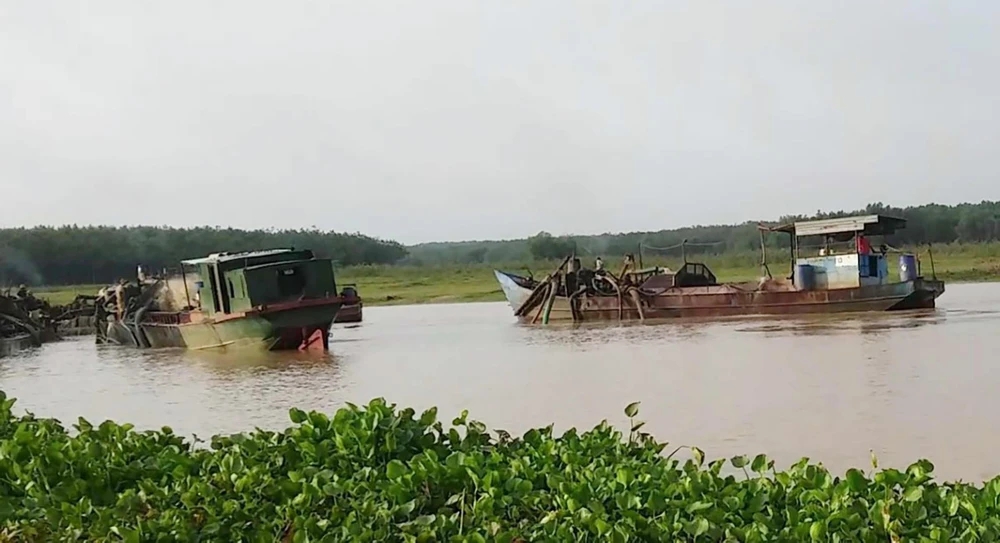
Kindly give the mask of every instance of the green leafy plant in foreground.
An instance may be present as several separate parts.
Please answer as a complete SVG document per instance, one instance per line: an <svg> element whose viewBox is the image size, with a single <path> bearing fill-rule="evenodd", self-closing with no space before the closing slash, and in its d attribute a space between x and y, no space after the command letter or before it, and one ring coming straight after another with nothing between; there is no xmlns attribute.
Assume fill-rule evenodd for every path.
<svg viewBox="0 0 1000 543"><path fill-rule="evenodd" d="M282 432L259 431L211 439L211 448L195 447L168 429L142 432L109 421L95 426L81 419L71 433L56 421L12 414L13 401L0 394L0 540L23 541L551 541L994 541L1000 533L1000 477L981 486L933 482L931 462L921 460L903 471L886 469L868 474L852 468L841 478L804 459L781 472L764 456L731 458L732 474L721 459L706 464L700 449L669 449L641 430L636 403L625 409L631 425L627 436L605 423L581 434L573 429L557 437L550 428L533 429L516 439L501 431L494 438L481 423L459 416L446 428L433 408L418 416L412 409L397 409L380 398L361 408L351 405L329 415L292 409L292 426Z"/></svg>

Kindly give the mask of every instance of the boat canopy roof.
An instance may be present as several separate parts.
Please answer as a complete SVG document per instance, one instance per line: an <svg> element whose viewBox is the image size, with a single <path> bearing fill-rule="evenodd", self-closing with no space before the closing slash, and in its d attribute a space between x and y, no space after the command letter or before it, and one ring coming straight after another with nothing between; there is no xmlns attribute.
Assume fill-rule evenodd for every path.
<svg viewBox="0 0 1000 543"><path fill-rule="evenodd" d="M799 221L770 229L771 231L784 232L800 237L833 235L847 233L869 235L889 235L900 229L905 228L906 220L899 218L881 215L864 215L830 219L807 221Z"/></svg>
<svg viewBox="0 0 1000 543"><path fill-rule="evenodd" d="M194 266L196 265L228 262L238 260L244 260L277 255L288 253L309 253L311 258L311 251L299 251L289 248L256 251L240 252L231 253L227 252L213 253L206 257L181 261L182 264Z"/></svg>

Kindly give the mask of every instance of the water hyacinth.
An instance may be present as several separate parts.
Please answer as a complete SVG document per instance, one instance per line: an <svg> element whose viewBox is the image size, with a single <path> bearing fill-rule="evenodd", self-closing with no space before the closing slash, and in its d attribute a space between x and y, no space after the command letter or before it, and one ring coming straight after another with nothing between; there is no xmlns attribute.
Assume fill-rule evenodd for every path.
<svg viewBox="0 0 1000 543"><path fill-rule="evenodd" d="M282 432L263 431L212 438L210 447L196 447L168 429L141 432L109 421L95 426L81 419L70 432L56 421L12 414L14 402L0 393L0 541L487 541L994 541L1000 533L1000 477L980 486L934 482L931 462L918 461L905 470L850 470L840 477L804 460L781 472L763 455L708 462L698 449L669 449L641 431L637 403L626 408L633 429L625 434L604 423L582 434L571 430L557 437L550 428L533 429L516 439L500 431L495 435L463 413L446 427L433 409L420 414L375 399L365 407L347 406L332 415L291 410L292 426Z"/></svg>

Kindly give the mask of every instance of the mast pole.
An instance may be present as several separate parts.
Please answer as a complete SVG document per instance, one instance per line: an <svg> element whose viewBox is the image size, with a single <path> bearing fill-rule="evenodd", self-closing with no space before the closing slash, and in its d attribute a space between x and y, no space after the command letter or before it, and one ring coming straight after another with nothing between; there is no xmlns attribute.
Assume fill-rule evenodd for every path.
<svg viewBox="0 0 1000 543"><path fill-rule="evenodd" d="M192 307L188 286L186 279L185 265L181 262L181 268L182 280L184 284L185 295L186 297L187 307Z"/></svg>

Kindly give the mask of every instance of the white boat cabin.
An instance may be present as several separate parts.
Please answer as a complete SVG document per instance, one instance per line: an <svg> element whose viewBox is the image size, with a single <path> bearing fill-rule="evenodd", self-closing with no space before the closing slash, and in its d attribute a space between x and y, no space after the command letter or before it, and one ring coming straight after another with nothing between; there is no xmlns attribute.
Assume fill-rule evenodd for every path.
<svg viewBox="0 0 1000 543"><path fill-rule="evenodd" d="M890 235L905 227L905 219L878 215L865 215L840 218L799 222L772 229L790 234L795 265L793 280L799 290L822 290L852 288L893 283L897 279L890 276L886 245L875 246L871 238ZM913 255L905 254L900 256L899 283L916 279L916 260Z"/></svg>

